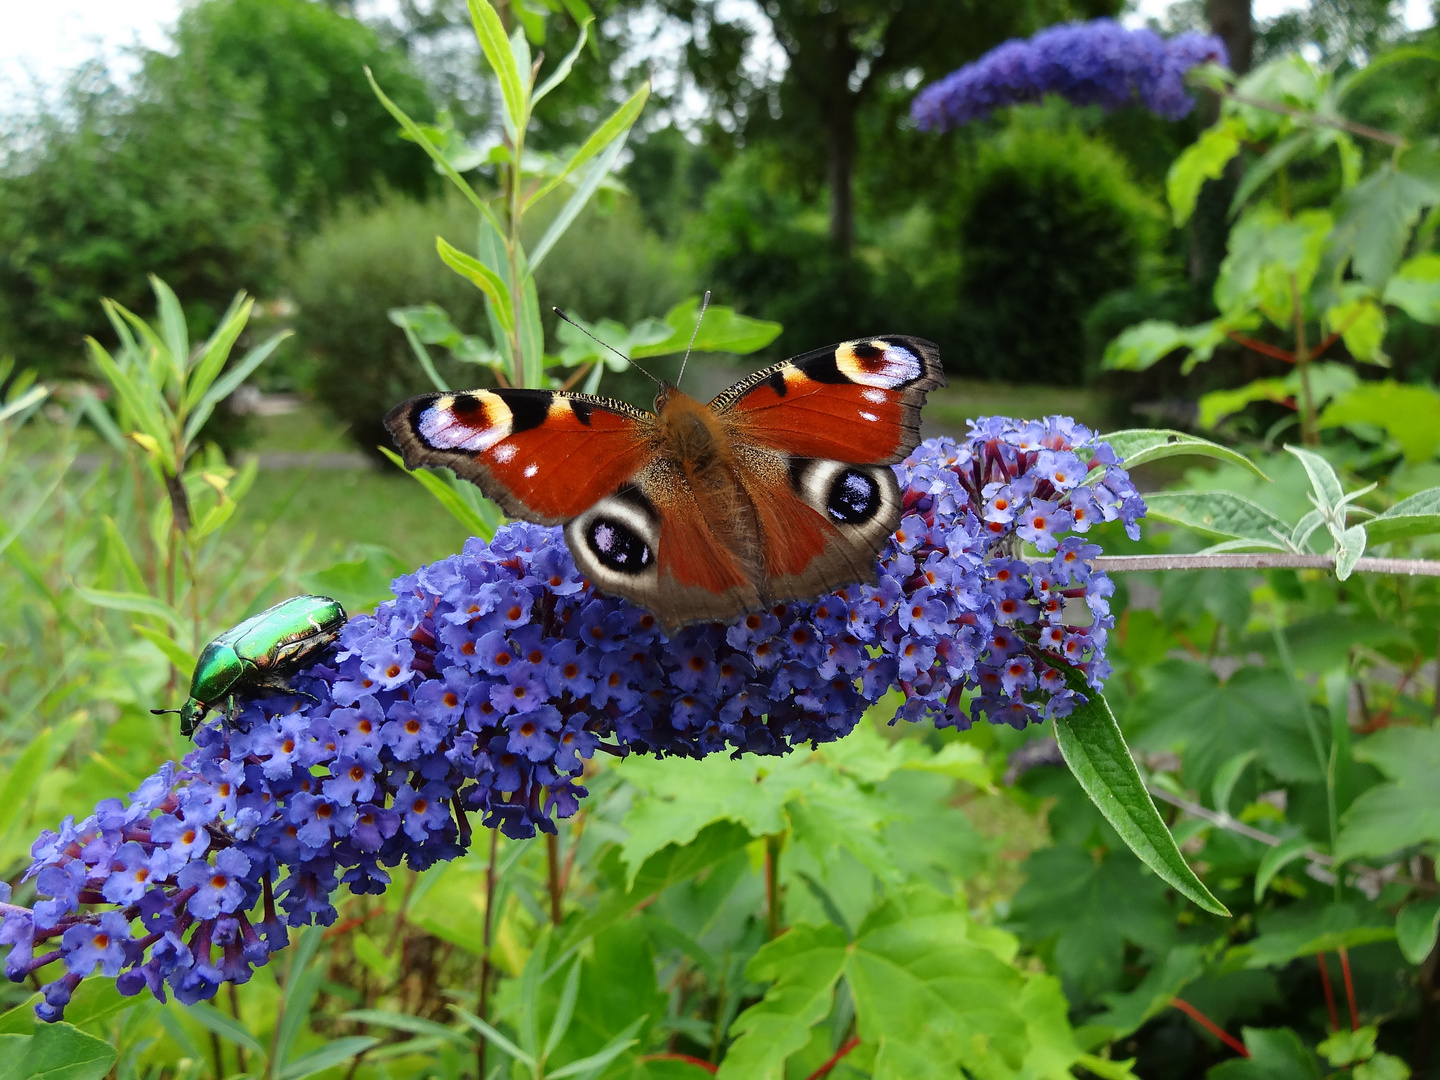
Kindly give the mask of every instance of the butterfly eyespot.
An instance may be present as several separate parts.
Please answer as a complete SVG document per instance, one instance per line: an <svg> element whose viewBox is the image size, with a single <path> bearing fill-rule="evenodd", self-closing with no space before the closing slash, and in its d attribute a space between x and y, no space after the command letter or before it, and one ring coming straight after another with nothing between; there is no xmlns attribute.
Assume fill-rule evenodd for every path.
<svg viewBox="0 0 1440 1080"><path fill-rule="evenodd" d="M857 525L869 521L878 513L883 501L879 483L869 474L853 469L846 469L837 476L831 485L826 501L826 509L835 520L846 524Z"/></svg>
<svg viewBox="0 0 1440 1080"><path fill-rule="evenodd" d="M585 542L598 561L608 569L623 574L639 574L649 569L653 556L650 547L640 535L627 524L613 517L597 516L588 525L585 531Z"/></svg>

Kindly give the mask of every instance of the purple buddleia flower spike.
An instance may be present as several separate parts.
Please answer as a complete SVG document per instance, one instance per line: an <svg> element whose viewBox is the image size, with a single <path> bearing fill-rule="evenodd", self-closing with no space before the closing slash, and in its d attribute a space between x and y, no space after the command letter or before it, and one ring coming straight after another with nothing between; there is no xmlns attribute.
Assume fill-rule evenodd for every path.
<svg viewBox="0 0 1440 1080"><path fill-rule="evenodd" d="M1228 56L1222 39L1191 32L1167 39L1148 29L1129 30L1109 18L1047 27L1028 39L1011 39L921 91L912 103L912 116L921 130L945 130L983 119L999 107L1040 101L1046 94L1055 93L1078 105L1098 105L1109 111L1136 103L1165 119L1176 120L1188 114L1196 103L1185 87L1185 75L1191 68L1209 62L1228 64Z"/></svg>
<svg viewBox="0 0 1440 1080"><path fill-rule="evenodd" d="M580 807L584 763L594 755L778 754L844 737L867 708L898 687L906 699L895 719L967 727L978 718L1020 727L1066 714L1082 702L1065 673L1101 686L1113 584L1090 563L1100 549L1077 534L1114 519L1133 530L1143 504L1111 449L1074 421L1053 416L1041 422L981 419L966 440L930 439L896 469L902 488L902 525L879 554L877 583L745 615L731 625L692 625L668 639L650 613L596 592L576 571L559 529L517 523L394 582L395 598L345 625L333 653L292 680L313 699L282 695L248 701L231 724L217 718L197 731L194 751L144 782L127 803L108 799L89 817L40 836L26 877L38 895L29 909L0 898L0 944L9 947L5 974L15 982L54 964L37 1016L58 1020L80 980L96 972L116 978L119 992L198 1002L213 997L223 982L241 983L288 942L287 927L334 923L336 892L382 893L399 863L419 871L462 854L472 837L466 810L513 838L551 831Z"/></svg>

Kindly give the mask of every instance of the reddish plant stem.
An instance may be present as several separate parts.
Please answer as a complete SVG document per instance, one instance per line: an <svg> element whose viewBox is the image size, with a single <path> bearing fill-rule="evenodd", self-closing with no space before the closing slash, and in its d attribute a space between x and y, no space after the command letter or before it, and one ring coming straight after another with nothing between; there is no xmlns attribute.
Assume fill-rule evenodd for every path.
<svg viewBox="0 0 1440 1080"><path fill-rule="evenodd" d="M1359 1029L1360 1025L1351 969L1348 959L1348 951L1343 945L1336 949L1340 960L1352 1028L1352 1032Z"/></svg>
<svg viewBox="0 0 1440 1080"><path fill-rule="evenodd" d="M1327 1007L1330 1030L1334 1031L1339 1030L1338 1013L1332 986L1325 959L1325 954L1322 950L1317 956L1324 995Z"/></svg>
<svg viewBox="0 0 1440 1080"><path fill-rule="evenodd" d="M718 1073L718 1066L697 1057L681 1053L657 1053L642 1055L637 1059L641 1062L660 1061L682 1061L696 1066L711 1074Z"/></svg>
<svg viewBox="0 0 1440 1080"><path fill-rule="evenodd" d="M806 1080L819 1080L828 1075L838 1062L859 1045L861 1041L858 1036L852 1036L833 1054L831 1058L809 1076Z"/></svg>
<svg viewBox="0 0 1440 1080"><path fill-rule="evenodd" d="M1196 1007L1178 997L1172 997L1170 1004L1193 1019L1209 1032L1241 1056L1248 1058L1250 1054L1244 1044L1228 1033Z"/></svg>
<svg viewBox="0 0 1440 1080"><path fill-rule="evenodd" d="M1263 355L1289 363L1294 363L1295 359L1294 354L1277 346L1271 345L1235 331L1231 331L1226 334L1231 340Z"/></svg>

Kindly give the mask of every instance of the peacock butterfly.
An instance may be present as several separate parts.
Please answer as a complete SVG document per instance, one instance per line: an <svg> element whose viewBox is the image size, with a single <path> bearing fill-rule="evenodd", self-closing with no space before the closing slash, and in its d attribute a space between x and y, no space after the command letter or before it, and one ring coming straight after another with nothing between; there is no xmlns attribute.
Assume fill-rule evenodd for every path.
<svg viewBox="0 0 1440 1080"><path fill-rule="evenodd" d="M901 493L891 466L919 443L919 411L929 390L946 385L936 346L927 340L883 335L816 350L753 373L705 404L662 382L651 414L621 402L589 395L534 389L502 389L420 395L397 406L384 419L408 466L446 466L477 485L510 516L544 524L563 524L567 544L579 568L603 591L626 598L654 613L669 632L694 622L724 621L782 600L813 598L855 582L876 582L875 556L901 519Z"/></svg>

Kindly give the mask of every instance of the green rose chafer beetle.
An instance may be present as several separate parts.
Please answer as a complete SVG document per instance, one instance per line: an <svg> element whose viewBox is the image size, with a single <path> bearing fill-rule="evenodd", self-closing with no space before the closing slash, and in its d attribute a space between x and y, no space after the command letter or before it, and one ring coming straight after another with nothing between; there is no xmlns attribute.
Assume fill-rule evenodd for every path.
<svg viewBox="0 0 1440 1080"><path fill-rule="evenodd" d="M226 716L233 715L236 695L242 692L270 691L314 697L291 688L286 681L304 662L331 644L338 636L348 617L340 602L325 596L301 595L283 601L228 630L206 645L193 671L188 699L179 710L150 710L154 713L180 713L182 735L190 736L208 711L226 701Z"/></svg>

